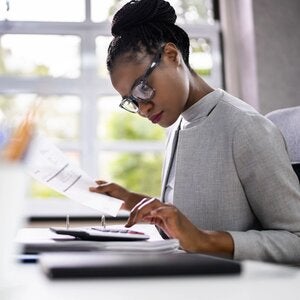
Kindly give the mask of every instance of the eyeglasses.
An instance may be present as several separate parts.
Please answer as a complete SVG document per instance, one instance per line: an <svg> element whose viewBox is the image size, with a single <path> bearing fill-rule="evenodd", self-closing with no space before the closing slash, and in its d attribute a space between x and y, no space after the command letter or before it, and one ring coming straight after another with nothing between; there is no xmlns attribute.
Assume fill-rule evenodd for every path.
<svg viewBox="0 0 300 300"><path fill-rule="evenodd" d="M139 103L146 103L150 101L154 96L155 94L155 89L148 85L148 81L147 83L148 78L160 61L162 52L162 48L155 56L149 67L147 69L142 77L136 80L131 90L131 95L129 96L125 96L122 100L119 106L129 112L133 113L137 113L139 110Z"/></svg>

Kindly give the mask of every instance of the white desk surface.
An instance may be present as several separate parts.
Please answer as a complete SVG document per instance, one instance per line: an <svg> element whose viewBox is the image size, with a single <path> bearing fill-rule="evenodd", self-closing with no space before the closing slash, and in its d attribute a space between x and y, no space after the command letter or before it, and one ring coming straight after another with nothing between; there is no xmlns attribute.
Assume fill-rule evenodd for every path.
<svg viewBox="0 0 300 300"><path fill-rule="evenodd" d="M243 269L242 274L233 276L195 276L166 278L168 277L117 279L98 279L52 280L48 279L41 271L38 264L16 264L15 275L16 273L15 282L10 288L0 289L0 300L46 300L50 299L61 300L79 300L125 299L132 300L136 299L151 300L162 299L166 300L221 299L228 299L232 300L237 299L256 299L271 300L300 299L300 268L294 268L256 262L247 261L243 263Z"/></svg>
<svg viewBox="0 0 300 300"><path fill-rule="evenodd" d="M283 300L300 299L300 267L294 267L250 261L246 261L242 263L242 272L240 275L212 276L189 276L134 278L101 279L51 280L46 277L40 268L39 264L15 264L13 272L15 275L13 284L9 287L3 288L3 284L0 281L0 300L47 300L51 299L58 300L107 300L124 299L133 300L137 299L142 300L156 300L160 299L167 300L190 300L199 299L207 300L214 299L227 300L244 299Z"/></svg>

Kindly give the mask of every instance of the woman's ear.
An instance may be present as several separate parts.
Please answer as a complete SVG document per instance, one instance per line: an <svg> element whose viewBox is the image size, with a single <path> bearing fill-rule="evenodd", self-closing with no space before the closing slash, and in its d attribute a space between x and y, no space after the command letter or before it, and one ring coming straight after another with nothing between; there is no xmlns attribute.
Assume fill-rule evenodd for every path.
<svg viewBox="0 0 300 300"><path fill-rule="evenodd" d="M174 43L169 42L169 43L166 44L163 49L164 57L166 60L167 61L174 63L175 63L178 65L182 63L182 58L181 54L179 50Z"/></svg>

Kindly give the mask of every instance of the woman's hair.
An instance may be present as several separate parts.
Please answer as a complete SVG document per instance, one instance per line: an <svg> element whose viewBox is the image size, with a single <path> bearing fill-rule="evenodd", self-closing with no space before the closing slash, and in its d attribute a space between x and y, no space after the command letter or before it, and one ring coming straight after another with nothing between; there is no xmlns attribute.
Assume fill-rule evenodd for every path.
<svg viewBox="0 0 300 300"><path fill-rule="evenodd" d="M131 58L134 59L136 53L144 51L148 54L153 55L164 44L168 42L174 43L181 53L184 61L188 68L191 70L189 63L189 38L186 32L175 24L177 16L173 7L167 1L161 0L132 0L126 4L114 15L112 25L111 31L114 38L111 42L108 49L107 64L107 69L111 72L114 66L116 58L126 53L131 54Z"/></svg>

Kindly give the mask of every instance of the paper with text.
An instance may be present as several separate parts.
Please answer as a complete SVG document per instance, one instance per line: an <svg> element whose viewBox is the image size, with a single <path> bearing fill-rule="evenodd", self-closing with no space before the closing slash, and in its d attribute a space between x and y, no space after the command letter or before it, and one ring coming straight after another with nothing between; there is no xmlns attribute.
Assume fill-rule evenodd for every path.
<svg viewBox="0 0 300 300"><path fill-rule="evenodd" d="M122 200L105 195L93 193L89 191L89 187L96 185L94 181L82 170L70 162L61 150L60 150L46 138L41 136L35 136L31 142L29 151L25 163L27 169L32 177L69 198L81 204L100 211L105 214L116 216L123 202Z"/></svg>

